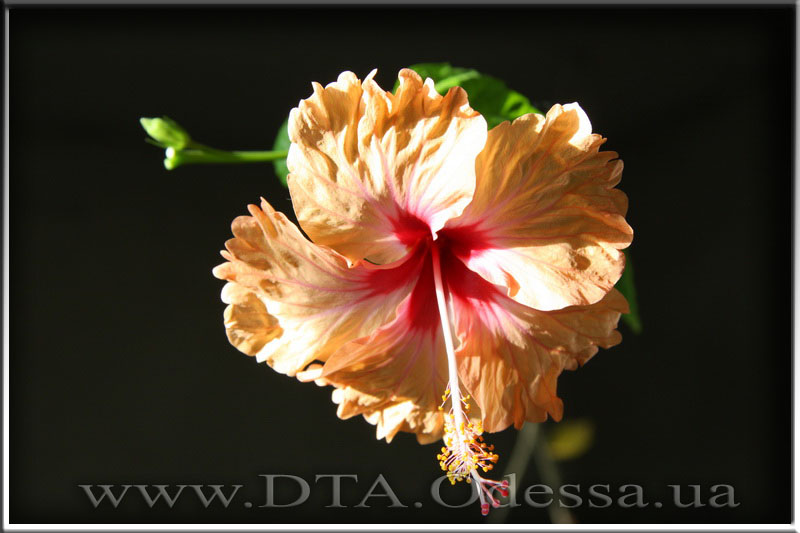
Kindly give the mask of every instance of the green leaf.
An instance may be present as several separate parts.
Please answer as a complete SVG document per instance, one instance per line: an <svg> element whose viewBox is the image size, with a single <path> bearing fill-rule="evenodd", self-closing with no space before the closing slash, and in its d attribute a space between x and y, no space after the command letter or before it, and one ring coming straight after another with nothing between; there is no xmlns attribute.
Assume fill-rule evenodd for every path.
<svg viewBox="0 0 800 533"><path fill-rule="evenodd" d="M436 90L441 94L445 94L450 88L461 85L468 80L477 78L481 76L477 70L451 66L449 63L427 63L423 64L419 64L409 67L420 75L423 79L430 78L434 81ZM398 88L399 80L395 85L393 92Z"/></svg>
<svg viewBox="0 0 800 533"><path fill-rule="evenodd" d="M642 332L642 324L638 308L638 304L634 282L633 264L631 258L630 253L626 251L626 265L622 276L617 283L616 287L626 298L628 302L630 312L623 315L623 320L634 333L639 334Z"/></svg>
<svg viewBox="0 0 800 533"><path fill-rule="evenodd" d="M273 151L288 151L290 147L291 142L288 135L288 116L281 126L277 134L273 147ZM289 173L286 158L281 158L273 161L274 168L276 175L281 183L286 187L287 185L287 178Z"/></svg>
<svg viewBox="0 0 800 533"><path fill-rule="evenodd" d="M488 127L492 128L503 121L512 120L528 113L541 113L525 96L509 88L503 81L491 76L483 74L473 69L454 67L448 63L425 63L409 66L423 78L431 78L434 82L436 90L441 94L445 94L451 87L460 86L467 92L471 107L483 115L487 121Z"/></svg>

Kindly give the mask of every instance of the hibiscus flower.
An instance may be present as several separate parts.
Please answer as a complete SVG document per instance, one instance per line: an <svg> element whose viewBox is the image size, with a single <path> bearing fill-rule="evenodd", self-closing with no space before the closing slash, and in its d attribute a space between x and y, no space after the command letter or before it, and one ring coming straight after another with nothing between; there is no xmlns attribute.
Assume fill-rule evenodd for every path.
<svg viewBox="0 0 800 533"><path fill-rule="evenodd" d="M613 287L624 269L623 249L630 244L633 232L624 219L628 199L616 187L623 167L616 153L598 151L605 139L592 133L590 122L578 104L556 105L546 115L530 114L488 130L484 118L469 106L467 94L458 86L442 96L410 69L401 70L396 94L382 90L370 75L362 82L349 71L324 88L315 82L313 94L291 111L289 122L288 184L300 229L262 199L261 206L249 206L250 216L237 217L215 276L227 281L222 294L228 338L239 350L285 374L332 387L340 419L361 415L377 427L377 437L390 441L399 431L413 432L421 444L445 439L438 460L452 482L464 480L478 484L484 514L506 486L481 476L498 458L480 434L562 417L563 404L556 394L557 376L622 340L615 326L628 303Z"/></svg>

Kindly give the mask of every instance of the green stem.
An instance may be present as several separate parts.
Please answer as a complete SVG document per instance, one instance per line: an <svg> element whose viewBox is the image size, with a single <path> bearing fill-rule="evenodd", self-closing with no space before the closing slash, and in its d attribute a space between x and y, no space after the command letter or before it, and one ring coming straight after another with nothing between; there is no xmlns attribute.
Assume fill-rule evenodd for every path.
<svg viewBox="0 0 800 533"><path fill-rule="evenodd" d="M515 483L510 483L510 502L517 501L517 488L522 482L529 465L530 459L533 458L538 471L540 481L557 492L562 483L558 467L549 450L547 443L542 434L541 424L526 422L518 433L503 478L513 474ZM555 524L563 524L576 523L569 511L552 503L548 508L548 512L551 522ZM508 503L490 513L488 522L499 524L505 523L511 510Z"/></svg>
<svg viewBox="0 0 800 533"><path fill-rule="evenodd" d="M287 157L288 151L282 150L260 151L223 151L196 144L192 144L190 148L181 149L167 148L164 163L165 167L170 170L186 164L217 163L242 163L269 162Z"/></svg>
<svg viewBox="0 0 800 533"><path fill-rule="evenodd" d="M534 459L540 478L544 484L552 488L554 492L558 491L562 484L562 481L558 467L550 452L548 442L543 438L539 438L533 449L534 455ZM548 506L548 512L551 522L555 524L568 524L577 523L569 510L558 505L552 504Z"/></svg>

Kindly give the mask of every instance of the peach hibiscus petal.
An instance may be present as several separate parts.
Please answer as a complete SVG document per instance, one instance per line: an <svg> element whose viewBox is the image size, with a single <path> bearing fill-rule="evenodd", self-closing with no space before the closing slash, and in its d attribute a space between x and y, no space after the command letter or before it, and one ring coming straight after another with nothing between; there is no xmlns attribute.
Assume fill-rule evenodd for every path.
<svg viewBox="0 0 800 533"><path fill-rule="evenodd" d="M245 353L256 354L268 343L282 334L282 330L276 318L269 314L263 302L257 297L255 293L235 283L228 283L223 287L222 298L224 303L229 304L224 313L224 322L226 326L226 333L231 344Z"/></svg>
<svg viewBox="0 0 800 533"><path fill-rule="evenodd" d="M225 324L229 339L240 351L256 357L259 362L265 361L277 371L293 376L315 359L323 361L345 343L368 334L394 318L397 306L411 291L402 281L407 278L414 279L419 269L419 256L413 254L397 264L380 267L361 262L351 267L346 259L330 249L313 244L304 237L296 226L262 200L261 208L249 206L251 216L238 217L232 224L234 238L228 241L222 255L228 261L214 269L214 276L229 282L223 291L223 300L230 305L225 311Z"/></svg>
<svg viewBox="0 0 800 533"><path fill-rule="evenodd" d="M512 123L503 123L491 130L484 150L477 159L477 186L473 200L459 219L450 222L446 229L463 242L456 247L461 258L470 268L491 282L506 287L508 295L517 301L539 310L551 310L597 302L611 290L624 269L624 254L620 251L631 243L632 231L624 218L627 208L627 196L615 187L620 180L623 165L616 153L598 151L605 139L591 132L591 124L582 109L576 104L554 106L545 117L533 114L523 116Z"/></svg>
<svg viewBox="0 0 800 533"><path fill-rule="evenodd" d="M547 312L518 308L513 320L520 333L514 342L504 342L488 327L476 327L468 345L460 353L460 375L480 406L484 406L484 426L487 431L499 431L513 424L518 430L525 421L542 422L549 416L558 422L563 416L563 404L557 393L557 379L563 370L573 370L590 359L598 351L598 347L609 348L621 342L621 335L615 329L621 313L627 312L627 303L621 294L613 289L603 300L588 306L578 306ZM509 300L505 311L510 313L512 307ZM490 347L491 352L478 351Z"/></svg>
<svg viewBox="0 0 800 533"><path fill-rule="evenodd" d="M377 424L377 438L386 438L389 442L398 431L410 431L437 441L441 436L442 424L438 406L447 383L447 365L441 335L432 336L418 331L404 331L401 318L380 329L376 335L349 343L329 359L321 377L337 388L346 388L347 392L339 406L337 413L342 419L362 413L369 422Z"/></svg>
<svg viewBox="0 0 800 533"><path fill-rule="evenodd" d="M520 304L504 295L499 289L463 266L459 269L457 259L452 259L448 271L451 276L449 287L461 346L456 352L460 378L483 412L483 426L489 432L501 431L510 425L520 428L525 421L542 422L549 416L559 421L563 413L563 404L556 394L558 377L564 369L574 369L594 355L599 347L608 348L619 343L622 337L615 329L621 314L628 311L626 299L615 288L599 302L586 306L575 306L553 311L539 311Z"/></svg>
<svg viewBox="0 0 800 533"><path fill-rule="evenodd" d="M471 199L475 186L475 159L485 143L487 132L484 118L469 107L466 93L460 88L453 88L443 97L435 91L431 80L424 82L413 70L405 69L399 73L400 84L396 94L382 90L372 78L374 71L362 82L351 72L342 73L337 81L323 87L315 82L313 95L291 111L289 122L289 135L292 142L287 161L290 172L288 183L298 221L303 229L315 243L331 247L354 262L364 258L382 264L398 260L422 237L442 228L448 219L458 216Z"/></svg>
<svg viewBox="0 0 800 533"><path fill-rule="evenodd" d="M342 419L362 414L368 422L377 425L377 437L390 441L400 431L416 433L419 441L425 443L440 439L443 431L442 414L438 408L442 401L441 396L447 385L448 374L444 343L439 325L435 300L429 297L433 290L433 280L430 256L427 256L414 289L398 308L396 318L368 336L350 342L334 353L316 373L303 378L335 386L334 401L339 405L337 413Z"/></svg>
<svg viewBox="0 0 800 533"><path fill-rule="evenodd" d="M487 431L500 431L513 424L518 429L526 422L543 422L550 416L557 421L563 416L563 403L557 395L557 379L563 370L573 370L590 359L600 347L609 348L621 342L622 338L616 328L621 313L628 311L623 295L614 290L601 301L591 305L570 307L553 311L540 311L518 308L513 312L509 301L504 308L510 319L503 327L518 327L518 335L514 342L506 342L483 323L476 327L465 347L459 354L460 373L467 388L484 409L484 426Z"/></svg>

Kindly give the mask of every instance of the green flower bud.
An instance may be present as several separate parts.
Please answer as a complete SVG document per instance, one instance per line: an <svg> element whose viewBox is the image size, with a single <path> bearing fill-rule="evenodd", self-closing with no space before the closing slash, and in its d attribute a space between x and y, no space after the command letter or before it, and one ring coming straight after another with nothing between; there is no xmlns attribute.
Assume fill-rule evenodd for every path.
<svg viewBox="0 0 800 533"><path fill-rule="evenodd" d="M171 147L177 149L181 149L187 146L191 141L189 134L179 125L175 121L165 116L161 118L148 118L144 117L140 118L140 123L150 137L157 141L164 147Z"/></svg>
<svg viewBox="0 0 800 533"><path fill-rule="evenodd" d="M165 152L164 166L167 170L171 170L175 168L180 165L179 156L179 152L172 147L168 147Z"/></svg>

